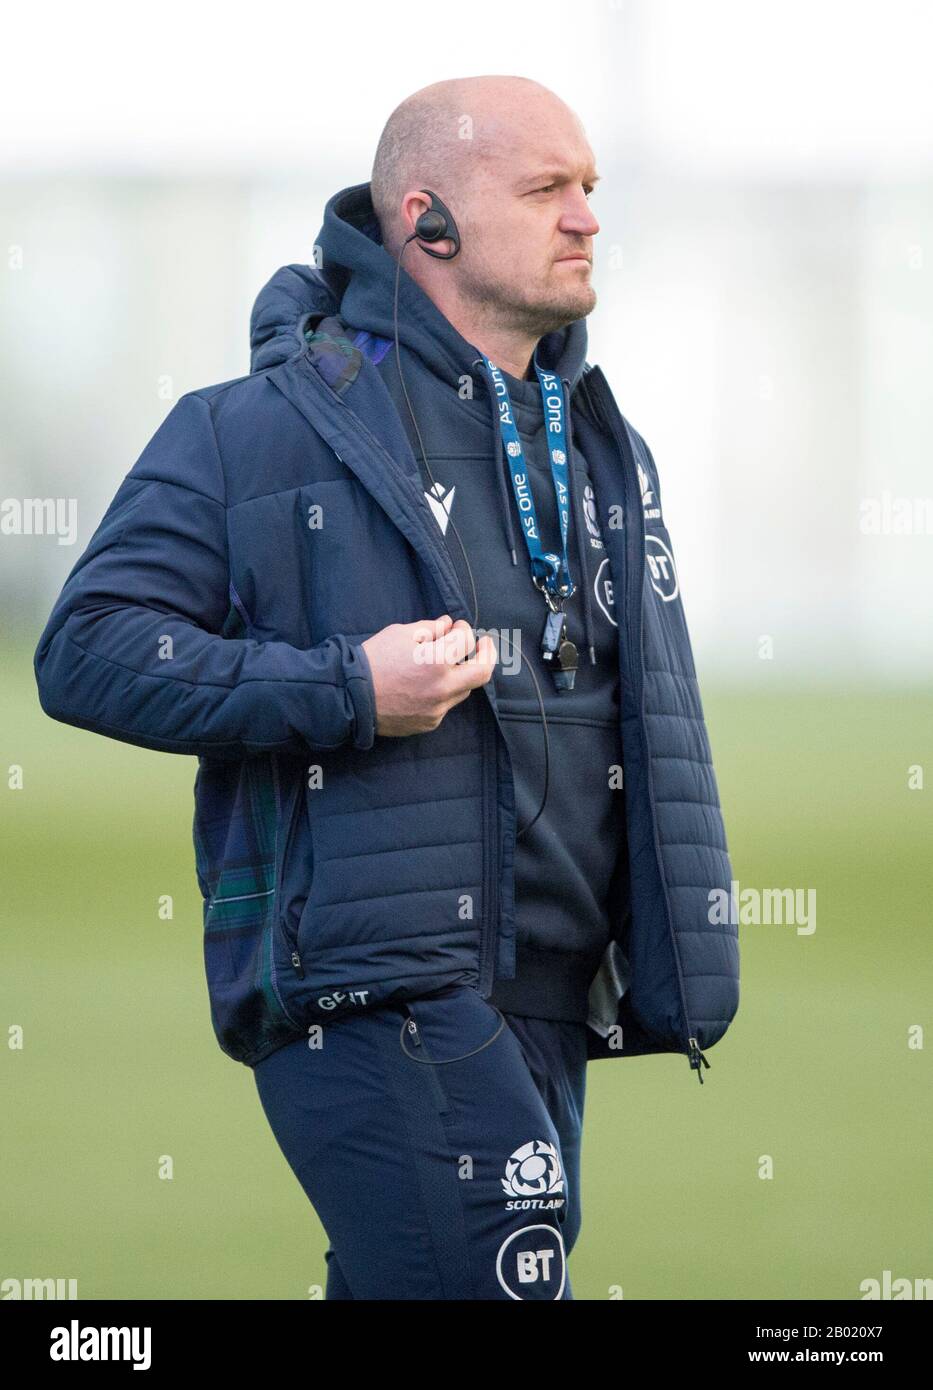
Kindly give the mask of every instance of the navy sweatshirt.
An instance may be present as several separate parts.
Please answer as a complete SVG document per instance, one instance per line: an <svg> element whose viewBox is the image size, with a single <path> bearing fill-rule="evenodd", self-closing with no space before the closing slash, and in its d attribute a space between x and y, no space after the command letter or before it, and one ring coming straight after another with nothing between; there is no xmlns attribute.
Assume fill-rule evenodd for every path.
<svg viewBox="0 0 933 1390"><path fill-rule="evenodd" d="M487 372L478 355L403 268L399 290L399 335L402 370L437 493L421 460L421 449L399 381L394 345L377 363L421 466L425 496L443 534L469 607L473 603L470 579L453 527L459 531L476 584L479 630L490 630L499 655L493 678L514 777L518 831L536 815L544 792L544 733L529 664L537 677L547 718L550 771L545 808L515 846L516 978L496 981L490 999L505 1011L534 1017L585 1022L588 991L610 937L610 897L626 868L616 620L609 563L597 525L592 486L583 454L573 441L568 559L576 590L566 603L568 635L579 650L574 690L560 693L539 651L547 608L534 585L498 424L498 407ZM362 228L341 220L339 234L321 235L325 266L341 268L341 319L351 328L391 338L395 264L378 242L378 226L370 219ZM560 554L560 532L538 380L519 380L504 372L525 456L544 549ZM584 320L541 338L535 351L539 364L575 384L582 370L587 345ZM405 257L420 253L410 244Z"/></svg>

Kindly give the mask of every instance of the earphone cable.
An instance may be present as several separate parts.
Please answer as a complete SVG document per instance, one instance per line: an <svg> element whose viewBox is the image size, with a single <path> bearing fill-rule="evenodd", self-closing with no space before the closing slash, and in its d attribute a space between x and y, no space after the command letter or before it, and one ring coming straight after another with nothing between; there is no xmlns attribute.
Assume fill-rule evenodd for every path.
<svg viewBox="0 0 933 1390"><path fill-rule="evenodd" d="M416 238L418 232L414 232L403 242L396 264L393 312L394 342L397 372L418 441L422 461L435 492L438 486L429 466L424 445L403 375L399 345L398 320L398 298L402 256L409 242ZM539 807L532 819L516 833L515 838L520 838L535 823L542 813L547 800L549 785L549 738L543 698L537 678L530 662L526 667L533 680L539 707L544 741L544 793ZM452 519L448 516L448 525L453 529L465 563L471 587L474 632L478 625L478 600L474 576L459 532ZM514 651L514 645L509 637L499 632L500 642L504 638L510 649Z"/></svg>

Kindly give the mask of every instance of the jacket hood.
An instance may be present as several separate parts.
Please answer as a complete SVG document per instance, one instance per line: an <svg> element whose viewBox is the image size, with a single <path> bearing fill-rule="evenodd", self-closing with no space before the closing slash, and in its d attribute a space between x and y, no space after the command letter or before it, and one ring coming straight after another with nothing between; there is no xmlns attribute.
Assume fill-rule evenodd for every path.
<svg viewBox="0 0 933 1390"><path fill-rule="evenodd" d="M299 320L309 312L338 313L346 323L385 338L393 339L393 304L396 262L383 246L378 222L373 209L369 181L340 190L326 203L323 224L315 243L319 266L287 265L276 272L256 298L250 322L251 371L262 370L287 359L300 347ZM468 343L403 267L399 276L399 339L426 361L437 375L455 387L472 368L478 349ZM534 353L539 366L564 378L571 393L584 370L587 345L586 320L581 319L541 337ZM526 383L537 392L537 382Z"/></svg>
<svg viewBox="0 0 933 1390"><path fill-rule="evenodd" d="M260 291L254 303L250 321L250 372L255 373L281 364L294 355L303 344L301 325L306 315L312 311L327 315L336 313L337 305L321 272L307 264L292 264L281 267Z"/></svg>

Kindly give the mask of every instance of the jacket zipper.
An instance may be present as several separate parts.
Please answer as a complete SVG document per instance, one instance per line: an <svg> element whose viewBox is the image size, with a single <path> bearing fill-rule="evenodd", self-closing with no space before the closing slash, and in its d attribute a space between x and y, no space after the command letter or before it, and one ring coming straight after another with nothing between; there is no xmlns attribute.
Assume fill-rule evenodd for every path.
<svg viewBox="0 0 933 1390"><path fill-rule="evenodd" d="M702 1085L702 1066L709 1068L710 1064L700 1049L691 1027L687 1007L682 964L674 930L666 876L663 868L658 837L656 808L646 725L643 638L643 607L645 552L646 548L644 522L637 476L635 478L636 513L639 519L637 531L639 560L635 576L639 598L638 604L632 604L631 585L626 585L626 600L627 616L634 615L634 622L629 624L630 651L637 654L639 686L639 723L652 823L652 838L661 881L667 921L676 969L687 1043L686 1053L691 1069L695 1069ZM608 426L622 454L628 493L632 494L632 472L629 446L623 422L615 418L619 411L611 397L604 402L599 377L587 384L587 395L593 406L596 417ZM607 408L604 414L600 408L604 403ZM627 505L626 511L631 515L631 507Z"/></svg>
<svg viewBox="0 0 933 1390"><path fill-rule="evenodd" d="M297 948L297 943L292 941L290 933L286 931L281 906L281 892L285 867L298 819L298 811L303 799L302 773L290 804L283 851L277 866L274 902L274 921L277 929L280 933L288 951L292 966L300 978L304 978L305 972Z"/></svg>
<svg viewBox="0 0 933 1390"><path fill-rule="evenodd" d="M493 816L488 815L490 802L497 799L497 774L489 772L488 750L484 762L483 782L484 892L484 922L478 955L478 986L481 990L486 976L491 991L494 971L490 968L498 925L498 885L493 885L493 864L497 864L500 830L498 808ZM302 336L302 349L296 356L305 363L314 387L343 415L351 417L355 434L371 451L375 458L384 458L390 467L384 476L392 477L391 467L397 465L361 419L321 376L312 359L310 346ZM428 527L428 518L420 507L413 507L412 512L426 549L433 557L437 570L442 571L459 603L464 619L470 621L470 613L452 560L436 534L437 527ZM327 433L325 439L340 460L360 477L352 463L343 458ZM488 691L484 688L482 693L501 732L501 726ZM301 974L300 959L292 948L292 964ZM453 613L453 609L440 592L440 597L448 611ZM372 493L365 479L360 478L361 483ZM378 497L379 505L386 506L384 499ZM495 752L492 760L498 761ZM490 776L493 784L490 791Z"/></svg>
<svg viewBox="0 0 933 1390"><path fill-rule="evenodd" d="M484 842L483 927L480 944L478 982L480 994L491 992L494 978L493 960L498 937L498 912L499 894L497 878L499 821L497 798L497 771L498 761L495 732L488 724L484 710L483 719L483 802L482 809Z"/></svg>

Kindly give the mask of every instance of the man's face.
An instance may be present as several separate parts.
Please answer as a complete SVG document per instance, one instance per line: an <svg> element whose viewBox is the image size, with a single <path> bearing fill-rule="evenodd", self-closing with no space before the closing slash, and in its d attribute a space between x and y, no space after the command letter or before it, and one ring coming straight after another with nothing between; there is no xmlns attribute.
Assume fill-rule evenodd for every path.
<svg viewBox="0 0 933 1390"><path fill-rule="evenodd" d="M475 168L464 203L456 213L462 237L462 249L455 262L458 292L468 300L537 338L591 313L597 300L591 283L593 240L600 227L587 200L598 178L592 152L574 116L569 112L531 123L532 129L498 149Z"/></svg>

